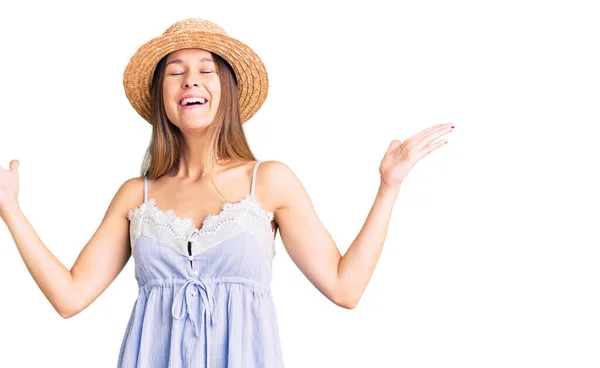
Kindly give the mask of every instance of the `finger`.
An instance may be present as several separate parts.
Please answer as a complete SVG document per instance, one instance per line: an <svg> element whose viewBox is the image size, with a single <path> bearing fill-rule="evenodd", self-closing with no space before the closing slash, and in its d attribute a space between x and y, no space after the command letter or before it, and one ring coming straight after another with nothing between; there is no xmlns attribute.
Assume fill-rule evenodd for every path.
<svg viewBox="0 0 600 368"><path fill-rule="evenodd" d="M421 149L428 146L434 141L444 135L449 133L453 131L452 125L443 125L443 126L431 131L427 134L414 141L415 149Z"/></svg>
<svg viewBox="0 0 600 368"><path fill-rule="evenodd" d="M10 163L10 171L16 173L18 170L19 161L17 160L12 160Z"/></svg>
<svg viewBox="0 0 600 368"><path fill-rule="evenodd" d="M438 124L426 129L425 129L414 135L409 139L414 140L418 140L422 138L424 136L429 134L430 132L438 130L443 128L446 127L454 126L454 124L452 123L447 123L443 124Z"/></svg>
<svg viewBox="0 0 600 368"><path fill-rule="evenodd" d="M446 139L442 139L433 143L428 146L427 146L423 152L423 157L429 154L440 147L444 145L449 142Z"/></svg>

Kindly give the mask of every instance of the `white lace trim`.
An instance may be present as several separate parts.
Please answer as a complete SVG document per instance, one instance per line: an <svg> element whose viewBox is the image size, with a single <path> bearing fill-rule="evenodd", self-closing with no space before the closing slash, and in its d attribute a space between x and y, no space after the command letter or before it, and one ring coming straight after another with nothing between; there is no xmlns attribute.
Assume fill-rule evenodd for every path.
<svg viewBox="0 0 600 368"><path fill-rule="evenodd" d="M162 210L156 206L156 202L152 197L138 207L129 211L127 216L130 221L130 240L133 249L137 237L143 234L152 238L184 256L188 256L188 241L192 242L192 256L199 254L245 231L254 236L265 251L265 261L270 268L272 259L275 255L275 234L271 226L271 222L274 217L274 213L266 210L259 204L252 193L240 201L225 203L218 214L206 216L200 229L196 228L192 219L177 216L173 210Z"/></svg>

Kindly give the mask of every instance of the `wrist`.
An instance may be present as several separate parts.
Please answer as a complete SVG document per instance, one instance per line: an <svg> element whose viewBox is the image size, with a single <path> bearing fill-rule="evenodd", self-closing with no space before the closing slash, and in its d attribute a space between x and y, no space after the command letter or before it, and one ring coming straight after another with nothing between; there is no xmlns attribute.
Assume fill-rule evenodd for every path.
<svg viewBox="0 0 600 368"><path fill-rule="evenodd" d="M15 210L20 208L18 201L14 200L15 201L9 201L0 206L0 216L4 219L7 214L11 212L14 212Z"/></svg>
<svg viewBox="0 0 600 368"><path fill-rule="evenodd" d="M381 182L378 191L383 194L388 195L386 194L396 195L399 193L402 182L401 183L394 186L386 185L385 183Z"/></svg>

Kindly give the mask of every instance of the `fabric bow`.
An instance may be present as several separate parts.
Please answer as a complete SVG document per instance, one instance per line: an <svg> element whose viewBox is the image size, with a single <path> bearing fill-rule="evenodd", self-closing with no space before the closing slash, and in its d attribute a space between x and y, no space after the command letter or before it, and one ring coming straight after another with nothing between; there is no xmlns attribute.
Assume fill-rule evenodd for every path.
<svg viewBox="0 0 600 368"><path fill-rule="evenodd" d="M214 288L210 285L200 280L190 279L180 287L177 293L172 306L172 316L176 319L180 319L184 318L188 315L194 327L196 337L200 335L200 326L197 321L198 311L195 309L198 304L196 298L201 297L204 308L204 320L206 320L208 314L210 317L210 324L213 325L216 323L216 303L214 295Z"/></svg>

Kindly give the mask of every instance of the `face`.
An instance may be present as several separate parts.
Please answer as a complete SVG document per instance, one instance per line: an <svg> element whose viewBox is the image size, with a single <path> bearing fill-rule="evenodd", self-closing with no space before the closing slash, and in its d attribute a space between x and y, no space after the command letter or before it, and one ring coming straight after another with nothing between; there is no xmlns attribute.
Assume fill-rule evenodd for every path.
<svg viewBox="0 0 600 368"><path fill-rule="evenodd" d="M216 69L216 65L210 52L200 49L184 49L173 52L168 56L163 84L163 98L166 114L169 120L181 129L207 126L213 121L219 104L221 92L220 80Z"/></svg>

